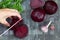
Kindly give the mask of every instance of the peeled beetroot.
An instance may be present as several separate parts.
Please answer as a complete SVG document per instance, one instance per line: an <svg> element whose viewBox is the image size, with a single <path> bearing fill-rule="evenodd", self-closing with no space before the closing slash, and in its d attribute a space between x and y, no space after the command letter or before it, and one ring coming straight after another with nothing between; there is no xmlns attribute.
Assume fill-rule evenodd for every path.
<svg viewBox="0 0 60 40"><path fill-rule="evenodd" d="M38 22L42 22L44 19L45 15L45 11L43 9L39 8L35 9L34 9L31 14L31 17L33 21Z"/></svg>
<svg viewBox="0 0 60 40"><path fill-rule="evenodd" d="M31 8L36 9L34 8L43 7L45 3L45 1L44 0L30 0L30 4Z"/></svg>
<svg viewBox="0 0 60 40"><path fill-rule="evenodd" d="M14 30L14 35L19 38L25 38L28 34L28 29L27 25L23 24L24 25L21 25Z"/></svg>
<svg viewBox="0 0 60 40"><path fill-rule="evenodd" d="M58 8L57 4L55 3L57 2L51 1L46 1L44 8L48 15L49 13L50 15L56 13L56 12Z"/></svg>

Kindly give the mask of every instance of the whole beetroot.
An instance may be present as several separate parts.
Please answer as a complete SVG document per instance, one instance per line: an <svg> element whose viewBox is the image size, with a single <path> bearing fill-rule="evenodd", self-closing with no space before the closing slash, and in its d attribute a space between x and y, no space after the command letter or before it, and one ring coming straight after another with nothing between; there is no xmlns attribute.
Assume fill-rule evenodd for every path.
<svg viewBox="0 0 60 40"><path fill-rule="evenodd" d="M45 14L45 10L40 8L37 8L33 10L31 14L31 17L33 21L38 22L42 22L44 20Z"/></svg>
<svg viewBox="0 0 60 40"><path fill-rule="evenodd" d="M57 2L51 1L46 1L45 4L44 8L47 14L51 15L55 13L56 13L56 12L58 8L57 4L55 3Z"/></svg>
<svg viewBox="0 0 60 40"><path fill-rule="evenodd" d="M24 25L21 25L14 30L14 35L19 38L25 38L28 34L28 28L26 24L22 24Z"/></svg>

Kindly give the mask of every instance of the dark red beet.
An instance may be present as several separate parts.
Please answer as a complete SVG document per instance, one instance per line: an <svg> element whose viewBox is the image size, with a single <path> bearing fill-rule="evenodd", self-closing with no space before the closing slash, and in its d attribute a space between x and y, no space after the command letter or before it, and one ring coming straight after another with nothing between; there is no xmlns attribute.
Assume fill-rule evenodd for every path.
<svg viewBox="0 0 60 40"><path fill-rule="evenodd" d="M19 20L19 18L17 17L12 17L12 20L10 24L11 26ZM10 29L14 30L22 24L23 24L23 20L22 20L18 23L12 28Z"/></svg>
<svg viewBox="0 0 60 40"><path fill-rule="evenodd" d="M58 8L57 4L53 1L46 1L44 8L48 15L49 13L50 15L55 13L56 12Z"/></svg>
<svg viewBox="0 0 60 40"><path fill-rule="evenodd" d="M27 25L23 24L24 25L21 25L14 30L14 35L19 38L25 38L28 34L28 29Z"/></svg>
<svg viewBox="0 0 60 40"><path fill-rule="evenodd" d="M15 16L13 17L12 15L12 21L11 25L12 25L18 21L19 19L19 18Z"/></svg>
<svg viewBox="0 0 60 40"><path fill-rule="evenodd" d="M28 34L28 28L26 24L25 25L22 19L20 22L15 25L12 29L14 33L15 36L19 38L23 38L27 36ZM12 20L10 24L11 26L19 20L18 17L12 17Z"/></svg>
<svg viewBox="0 0 60 40"><path fill-rule="evenodd" d="M36 9L34 8L43 7L45 3L45 1L44 0L30 0L30 4L31 8Z"/></svg>
<svg viewBox="0 0 60 40"><path fill-rule="evenodd" d="M39 8L35 9L34 9L31 14L32 21L33 20L36 22L42 22L44 19L45 15L45 11L43 9Z"/></svg>

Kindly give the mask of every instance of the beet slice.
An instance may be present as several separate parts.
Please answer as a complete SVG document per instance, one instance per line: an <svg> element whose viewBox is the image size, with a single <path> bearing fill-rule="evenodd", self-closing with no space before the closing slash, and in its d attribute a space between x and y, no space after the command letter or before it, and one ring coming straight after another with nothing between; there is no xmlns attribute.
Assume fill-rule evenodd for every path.
<svg viewBox="0 0 60 40"><path fill-rule="evenodd" d="M51 1L46 1L44 8L47 14L51 15L55 13L56 13L56 12L58 8L58 7L56 3L57 2Z"/></svg>
<svg viewBox="0 0 60 40"><path fill-rule="evenodd" d="M26 24L22 24L24 25L21 25L14 30L14 35L19 38L25 38L28 34L28 28Z"/></svg>
<svg viewBox="0 0 60 40"><path fill-rule="evenodd" d="M33 10L31 14L31 17L33 21L38 22L42 22L44 19L45 15L45 11L44 10L40 8L37 8Z"/></svg>

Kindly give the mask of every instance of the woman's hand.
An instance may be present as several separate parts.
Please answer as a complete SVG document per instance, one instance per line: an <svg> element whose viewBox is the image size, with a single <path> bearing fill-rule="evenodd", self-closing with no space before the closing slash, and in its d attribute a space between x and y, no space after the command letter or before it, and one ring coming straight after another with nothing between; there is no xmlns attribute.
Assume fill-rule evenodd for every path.
<svg viewBox="0 0 60 40"><path fill-rule="evenodd" d="M10 9L6 8L4 9L0 9L0 23L1 23L7 26L11 26L10 25L6 20L9 16L11 19L11 16L16 16L20 19L22 19L20 14L17 10L13 9Z"/></svg>

